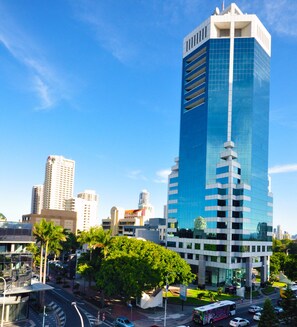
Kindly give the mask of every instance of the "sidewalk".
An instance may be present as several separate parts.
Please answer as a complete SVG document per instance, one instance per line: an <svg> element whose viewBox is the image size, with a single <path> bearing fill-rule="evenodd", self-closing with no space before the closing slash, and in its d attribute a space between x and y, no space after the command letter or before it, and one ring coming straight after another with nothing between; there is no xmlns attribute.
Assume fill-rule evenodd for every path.
<svg viewBox="0 0 297 327"><path fill-rule="evenodd" d="M131 308L119 301L107 301L107 305L103 310L101 306L99 293L87 284L83 286L84 294L82 295L75 295L80 299L86 302L98 311L105 312L108 321L113 321L116 317L125 316L135 324L135 327L139 327L164 326L164 319L166 319L166 327L173 327L185 325L187 326L191 320L193 308L193 305L187 305L186 301L182 309L181 304L167 304L166 317L165 316L165 307L160 307L145 309L135 306ZM265 298L269 297L272 298L277 297L277 292L269 296L266 296L262 294L258 297L252 299L252 304L256 304L260 302ZM244 299L242 300L237 300L236 303L237 307L249 307L251 303L250 299ZM66 291L73 294L72 286L74 281L66 279L67 283L71 286L63 289ZM56 284L60 287L63 287L63 284ZM54 280L52 284L55 284ZM82 284L82 280L80 280Z"/></svg>
<svg viewBox="0 0 297 327"><path fill-rule="evenodd" d="M131 308L119 301L113 301L107 302L107 306L103 310L101 307L100 299L98 291L95 290L86 283L83 288L84 294L80 295L74 295L78 298L86 302L98 311L104 312L108 320L113 320L117 317L121 316L125 316L135 324L135 327L149 327L154 325L159 326L163 326L165 317L165 307L160 307L145 309L135 306ZM167 305L166 316L166 327L173 327L184 324L190 321L193 308L193 305L189 306L185 304L182 309L181 303L177 305L169 304ZM64 279L70 287L63 288L63 284L56 284L53 278L50 283L51 284L56 285L62 288L66 291L72 294L77 293L72 288L74 281L68 279ZM75 282L81 281L81 285L83 280L76 280Z"/></svg>

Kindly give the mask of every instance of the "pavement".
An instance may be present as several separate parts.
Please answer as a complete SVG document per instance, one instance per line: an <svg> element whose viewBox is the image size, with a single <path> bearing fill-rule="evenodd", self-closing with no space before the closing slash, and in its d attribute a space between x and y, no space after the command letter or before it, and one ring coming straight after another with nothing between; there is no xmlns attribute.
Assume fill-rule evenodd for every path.
<svg viewBox="0 0 297 327"><path fill-rule="evenodd" d="M134 323L135 327L147 327L156 326L165 327L188 326L192 315L193 305L188 305L185 301L183 306L180 304L167 304L166 309L165 308L165 303L163 307L144 309L136 306L130 307L118 301L113 301L107 302L107 307L101 310L100 298L97 291L91 286L84 285L83 289L84 291L84 295L78 295L74 293L78 299L86 302L97 311L104 311L107 319L106 320L110 322L114 320L116 317L125 316ZM40 322L42 315L38 314L31 309L30 310L29 321L7 325L13 327L30 327L41 326ZM237 300L237 307L247 307L251 304L249 299ZM63 289L68 292L73 294L72 287L64 288ZM53 279L49 284L61 287L61 284L56 285ZM66 280L67 284L73 286L73 281L71 280ZM256 304L260 299L254 299L253 304ZM262 301L264 295L261 295Z"/></svg>
<svg viewBox="0 0 297 327"><path fill-rule="evenodd" d="M137 306L130 307L122 302L114 301L106 302L107 308L101 309L100 298L97 291L92 286L90 287L84 284L82 288L85 294L81 295L76 295L78 299L86 302L96 310L99 311L104 311L108 321L113 321L116 317L125 316L134 323L135 327L149 327L154 325L157 326L165 326L164 321L166 318L166 327L174 327L182 325L190 321L193 308L193 305L187 305L184 301L184 305L178 304L177 305L171 304L167 304L166 309L166 315L165 312L165 302L163 307L159 307L146 309L143 309ZM72 287L64 288L65 291L73 294ZM73 280L66 280L69 285L73 285ZM51 286L56 286L53 282ZM60 288L61 284L59 284Z"/></svg>

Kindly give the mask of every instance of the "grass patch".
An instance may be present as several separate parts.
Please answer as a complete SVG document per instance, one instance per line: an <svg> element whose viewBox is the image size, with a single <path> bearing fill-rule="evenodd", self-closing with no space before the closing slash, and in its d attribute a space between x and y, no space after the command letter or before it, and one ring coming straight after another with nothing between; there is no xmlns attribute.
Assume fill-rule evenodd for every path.
<svg viewBox="0 0 297 327"><path fill-rule="evenodd" d="M279 288L285 287L288 285L286 283L280 282L273 282L273 285L271 286Z"/></svg>
<svg viewBox="0 0 297 327"><path fill-rule="evenodd" d="M239 299L239 297L235 295L232 295L223 293L219 295L216 291L203 290L195 289L188 289L187 292L187 297L186 304L195 306L199 306L208 304L215 301L230 300ZM175 304L180 304L181 302L179 291L175 290L169 290L167 293L168 303ZM163 297L166 298L166 292L164 290L163 294Z"/></svg>
<svg viewBox="0 0 297 327"><path fill-rule="evenodd" d="M275 292L275 287L271 286L266 286L263 290L262 288L262 293L266 295L269 295Z"/></svg>

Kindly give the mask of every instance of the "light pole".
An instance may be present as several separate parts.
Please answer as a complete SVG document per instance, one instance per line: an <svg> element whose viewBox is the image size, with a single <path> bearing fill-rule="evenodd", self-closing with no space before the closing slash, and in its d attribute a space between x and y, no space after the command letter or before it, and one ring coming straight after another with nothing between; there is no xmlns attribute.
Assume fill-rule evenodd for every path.
<svg viewBox="0 0 297 327"><path fill-rule="evenodd" d="M45 313L46 309L46 306L44 306L43 309L43 316L42 327L46 326L45 325L45 323L46 311Z"/></svg>
<svg viewBox="0 0 297 327"><path fill-rule="evenodd" d="M81 327L84 327L84 324L82 316L79 310L78 310L76 302L75 302L70 303L74 306L80 318L81 322Z"/></svg>
<svg viewBox="0 0 297 327"><path fill-rule="evenodd" d="M167 317L167 303L168 297L167 298L168 293L167 295L168 287L168 278L166 275L166 294L165 303L164 318L164 327L166 327Z"/></svg>
<svg viewBox="0 0 297 327"><path fill-rule="evenodd" d="M6 290L7 286L5 278L4 278L0 276L0 279L2 279L4 283L3 297L2 306L2 310L1 323L1 327L3 327L4 319L4 314L5 304L5 300Z"/></svg>

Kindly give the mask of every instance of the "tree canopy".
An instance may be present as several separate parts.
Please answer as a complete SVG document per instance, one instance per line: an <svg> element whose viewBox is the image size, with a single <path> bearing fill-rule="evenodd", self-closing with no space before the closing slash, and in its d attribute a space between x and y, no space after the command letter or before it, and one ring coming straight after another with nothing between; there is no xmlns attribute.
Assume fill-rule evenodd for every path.
<svg viewBox="0 0 297 327"><path fill-rule="evenodd" d="M297 279L297 269L296 271L297 263L297 245L296 241L289 240L288 238L283 240L273 240L273 254L270 258L270 272L272 277L278 275L280 271L284 272L284 273L289 279L293 281Z"/></svg>
<svg viewBox="0 0 297 327"><path fill-rule="evenodd" d="M171 284L175 283L180 284L187 284L193 281L195 275L191 273L190 266L176 253L163 247L151 242L124 237L113 237L108 248L108 254L102 262L100 269L96 275L96 281L99 288L102 289L107 296L120 296L126 300L135 297L139 297L143 291L147 291L164 286L166 283Z"/></svg>
<svg viewBox="0 0 297 327"><path fill-rule="evenodd" d="M278 319L271 302L269 298L267 298L264 303L263 309L260 320L258 326L259 327L278 327L279 325Z"/></svg>

